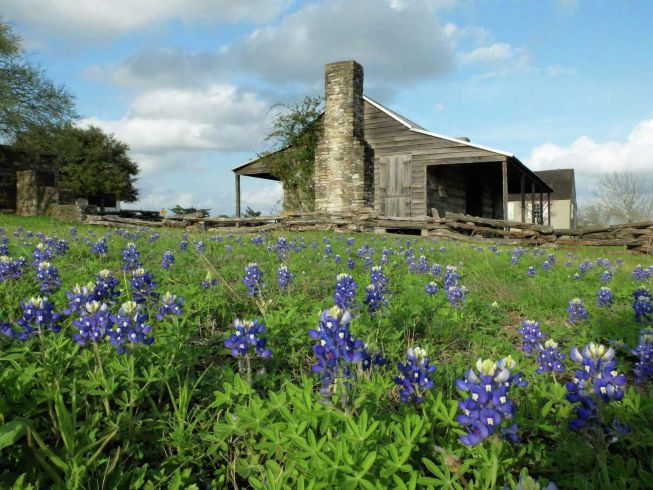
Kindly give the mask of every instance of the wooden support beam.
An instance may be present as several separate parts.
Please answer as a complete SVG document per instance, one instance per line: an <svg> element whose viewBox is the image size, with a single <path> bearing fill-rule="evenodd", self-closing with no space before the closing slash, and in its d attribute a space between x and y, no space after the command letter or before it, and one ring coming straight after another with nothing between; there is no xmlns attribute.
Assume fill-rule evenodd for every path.
<svg viewBox="0 0 653 490"><path fill-rule="evenodd" d="M502 161L502 194L503 210L503 214L502 219L507 221L508 217L508 165L507 161Z"/></svg>
<svg viewBox="0 0 653 490"><path fill-rule="evenodd" d="M525 212L526 208L525 197L525 184L526 174L522 172L521 177L521 222L524 223L525 221Z"/></svg>
<svg viewBox="0 0 653 490"><path fill-rule="evenodd" d="M547 194L547 206L548 226L552 225L551 224L551 194L549 191Z"/></svg>
<svg viewBox="0 0 653 490"><path fill-rule="evenodd" d="M539 197L539 224L542 225L544 224L544 219L543 198L543 192L541 187L540 186Z"/></svg>
<svg viewBox="0 0 653 490"><path fill-rule="evenodd" d="M535 224L535 183L533 179L531 182L531 220L532 224Z"/></svg>
<svg viewBox="0 0 653 490"><path fill-rule="evenodd" d="M236 218L240 218L241 216L241 204L240 181L240 176L239 174L235 174L235 190L236 208L235 210Z"/></svg>

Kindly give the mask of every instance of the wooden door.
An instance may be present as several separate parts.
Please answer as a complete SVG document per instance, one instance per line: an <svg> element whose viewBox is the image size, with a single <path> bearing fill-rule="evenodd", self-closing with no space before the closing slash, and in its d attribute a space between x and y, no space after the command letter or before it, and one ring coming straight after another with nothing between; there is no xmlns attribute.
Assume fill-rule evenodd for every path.
<svg viewBox="0 0 653 490"><path fill-rule="evenodd" d="M404 217L411 216L412 161L410 154L380 156L380 185L382 204L383 202L382 212L384 216L393 217Z"/></svg>

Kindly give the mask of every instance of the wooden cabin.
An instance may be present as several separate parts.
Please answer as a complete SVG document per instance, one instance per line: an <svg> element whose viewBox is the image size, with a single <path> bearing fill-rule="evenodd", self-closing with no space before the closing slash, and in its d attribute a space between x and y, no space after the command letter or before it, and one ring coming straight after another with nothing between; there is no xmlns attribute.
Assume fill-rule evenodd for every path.
<svg viewBox="0 0 653 490"><path fill-rule="evenodd" d="M518 194L520 210L516 220L527 221L527 201L532 208L550 206L550 193L554 191L540 176L529 170L514 154L475 143L464 137L451 137L431 132L363 94L363 68L353 60L325 65L325 110L320 120L321 137L316 150L315 173L315 210L327 214L344 214L373 208L381 215L391 217L416 217L435 214L443 216L448 212L464 213L474 216L501 219L508 218L508 196ZM240 216L240 177L245 176L278 180L265 166L265 156L246 163L234 169L236 180L236 211ZM540 213L538 221L542 224L545 214ZM531 214L529 221L535 222L537 215Z"/></svg>

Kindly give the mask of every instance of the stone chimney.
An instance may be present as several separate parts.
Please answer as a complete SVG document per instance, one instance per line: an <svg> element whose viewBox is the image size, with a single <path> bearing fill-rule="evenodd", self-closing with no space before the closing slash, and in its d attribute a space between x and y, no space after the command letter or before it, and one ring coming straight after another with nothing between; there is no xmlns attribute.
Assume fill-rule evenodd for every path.
<svg viewBox="0 0 653 490"><path fill-rule="evenodd" d="M363 67L355 61L342 61L325 65L325 108L322 137L317 146L315 158L315 211L331 214L357 212L373 205L374 191L373 183L374 171L372 148L364 141L363 71Z"/></svg>

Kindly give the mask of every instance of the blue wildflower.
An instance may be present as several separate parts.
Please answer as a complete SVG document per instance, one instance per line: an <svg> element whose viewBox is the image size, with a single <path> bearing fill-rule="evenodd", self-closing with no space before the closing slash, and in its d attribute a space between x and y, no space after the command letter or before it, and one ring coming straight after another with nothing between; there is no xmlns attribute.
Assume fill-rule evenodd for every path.
<svg viewBox="0 0 653 490"><path fill-rule="evenodd" d="M107 304L96 301L89 301L80 308L75 311L80 314L80 318L73 321L73 326L78 330L73 335L74 340L80 345L84 345L89 341L97 343L103 340L106 336L112 325L112 320L109 309Z"/></svg>
<svg viewBox="0 0 653 490"><path fill-rule="evenodd" d="M438 293L439 289L438 284L434 281L429 281L425 286L426 293L429 295L434 295Z"/></svg>
<svg viewBox="0 0 653 490"><path fill-rule="evenodd" d="M168 269L173 265L175 261L175 257L171 251L167 251L163 254L162 259L162 268L164 269Z"/></svg>
<svg viewBox="0 0 653 490"><path fill-rule="evenodd" d="M539 343L539 352L537 356L537 360L540 365L535 371L539 374L546 372L552 372L563 373L565 369L563 362L566 356L560 351L557 343L551 339L549 339L543 345Z"/></svg>
<svg viewBox="0 0 653 490"><path fill-rule="evenodd" d="M246 273L243 282L246 285L249 296L258 296L262 294L263 282L263 273L260 269L257 263L249 263L245 268Z"/></svg>
<svg viewBox="0 0 653 490"><path fill-rule="evenodd" d="M597 303L599 307L611 307L614 303L614 296L610 287L602 287L599 289Z"/></svg>
<svg viewBox="0 0 653 490"><path fill-rule="evenodd" d="M161 303L158 310L157 316L157 320L161 321L164 317L170 315L174 315L178 316L183 313L183 309L184 302L182 298L178 298L177 296L170 293L171 292L166 292L161 298Z"/></svg>
<svg viewBox="0 0 653 490"><path fill-rule="evenodd" d="M653 305L651 302L651 295L649 289L643 286L639 286L633 293L634 300L632 304L636 321L641 322L642 320L649 321L653 320Z"/></svg>
<svg viewBox="0 0 653 490"><path fill-rule="evenodd" d="M638 346L631 353L637 357L638 359L634 367L635 384L640 384L653 381L653 328L644 328L640 333Z"/></svg>
<svg viewBox="0 0 653 490"><path fill-rule="evenodd" d="M122 293L116 289L119 284L118 279L113 276L111 270L104 269L99 272L96 281L93 299L102 302L111 303L115 303L117 302L116 298Z"/></svg>
<svg viewBox="0 0 653 490"><path fill-rule="evenodd" d="M142 268L132 271L132 276L129 280L133 301L139 304L143 304L151 300L155 302L158 300L159 294L154 290L157 284L154 280L152 273L146 271Z"/></svg>
<svg viewBox="0 0 653 490"><path fill-rule="evenodd" d="M266 347L267 340L261 336L265 331L265 326L256 320L251 321L236 319L234 322L235 332L230 335L224 342L225 347L229 348L233 357L244 357L249 355L250 350L254 351L258 357L267 358L271 357L271 349Z"/></svg>
<svg viewBox="0 0 653 490"><path fill-rule="evenodd" d="M138 269L142 267L142 263L140 261L140 253L136 248L135 244L130 242L123 251L123 264L122 268L126 271Z"/></svg>
<svg viewBox="0 0 653 490"><path fill-rule="evenodd" d="M354 305L356 290L358 286L352 276L346 273L337 274L336 280L336 284L334 296L334 304L344 310L348 309Z"/></svg>
<svg viewBox="0 0 653 490"><path fill-rule="evenodd" d="M57 268L53 266L50 262L43 261L38 263L37 268L36 280L39 282L40 291L44 293L50 293L58 290L62 283L59 277Z"/></svg>
<svg viewBox="0 0 653 490"><path fill-rule="evenodd" d="M420 347L408 348L405 363L398 362L397 366L400 372L399 376L395 377L395 382L400 388L400 402L405 403L411 402L418 404L422 402L424 394L433 389L433 383L432 374L436 369L436 365L430 363L425 350Z"/></svg>
<svg viewBox="0 0 653 490"><path fill-rule="evenodd" d="M3 333L11 338L15 337L24 342L34 335L42 335L46 330L50 330L56 333L60 331L61 327L59 323L60 318L60 314L54 311L54 303L46 297L33 297L25 302L21 302L21 307L23 311L22 317L17 320L16 325L22 328L20 331L15 330L9 326L5 326Z"/></svg>
<svg viewBox="0 0 653 490"><path fill-rule="evenodd" d="M531 353L535 351L542 340L546 337L540 330L540 325L538 321L532 320L522 320L522 328L516 331L522 336L522 352Z"/></svg>
<svg viewBox="0 0 653 490"><path fill-rule="evenodd" d="M568 302L568 307L565 311L569 314L567 319L570 324L576 324L588 319L589 315L585 307L582 299L578 298L574 298Z"/></svg>
<svg viewBox="0 0 653 490"><path fill-rule="evenodd" d="M277 272L277 278L279 286L281 290L286 290L292 281L294 276L290 271L286 265L280 265Z"/></svg>

